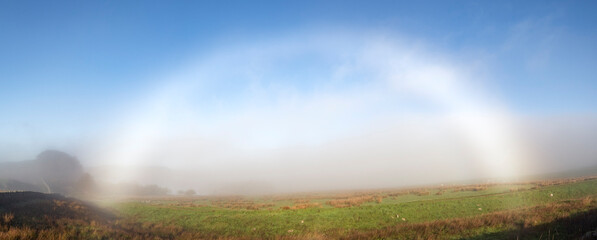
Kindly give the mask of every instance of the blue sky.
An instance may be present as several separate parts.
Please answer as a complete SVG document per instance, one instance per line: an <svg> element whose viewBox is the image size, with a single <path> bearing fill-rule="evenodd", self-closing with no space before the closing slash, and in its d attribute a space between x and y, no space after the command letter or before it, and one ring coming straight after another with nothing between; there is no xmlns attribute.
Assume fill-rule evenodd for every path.
<svg viewBox="0 0 597 240"><path fill-rule="evenodd" d="M238 146L242 149L276 149L307 144L322 144L352 135L375 132L371 126L405 114L423 117L440 112L476 113L487 106L514 119L595 115L597 107L597 27L597 2L588 1L260 1L5 1L0 4L0 133L0 156L10 159L32 156L45 148L60 148L77 152L97 152L109 148L105 140L128 128L132 133L121 141L147 138L147 129L130 130L147 118L163 120L147 123L146 128L169 133L152 135L155 139L178 139L180 130L173 130L175 125L194 128L209 146ZM386 78L388 74L427 81L427 72L466 77L441 89L399 86L408 89L389 93ZM256 133L244 132L249 140L231 139L227 129L261 129L258 133L269 137L255 137ZM300 135L282 126L282 120L297 119L310 123L290 125L301 130ZM413 54L412 61L389 55L388 51L401 55L406 52ZM483 104L471 106L462 102L478 100L481 94ZM242 124L232 120L240 115L249 123ZM243 145L242 141L257 142L264 141L262 145ZM89 150L87 145L97 144L107 147ZM375 61L360 61L362 56L374 56ZM331 103L333 110L318 109ZM405 71L388 73L397 66ZM395 64L380 68L390 60ZM300 118L315 114L322 117ZM424 84L437 85L433 80ZM297 110L287 114L287 108ZM491 128L493 119L485 127Z"/></svg>
<svg viewBox="0 0 597 240"><path fill-rule="evenodd" d="M410 36L456 54L467 54L471 52L489 52L495 72L506 72L499 81L503 92L523 111L563 111L570 109L581 111L591 111L596 89L593 66L597 57L595 43L597 34L593 26L597 19L594 2L588 1L551 2L539 1L512 2L444 1L422 1L415 3L396 1L357 2L353 1L303 1L292 3L253 1L243 2L183 2L168 3L159 1L143 2L129 1L59 2L9 1L3 3L0 13L0 26L3 36L0 40L0 65L5 103L29 97L48 90L51 95L68 95L61 101L70 101L71 97L101 106L106 102L97 103L93 100L105 96L123 97L143 85L153 73L172 68L198 52L206 51L222 42L234 42L302 29L323 26L364 29L381 29ZM518 25L529 23L528 29L522 29L524 36L514 42L511 49L502 50ZM525 67L525 62L541 51L548 51L549 58L535 68ZM555 95L560 99L556 102L552 100ZM559 103L564 97L568 103Z"/></svg>

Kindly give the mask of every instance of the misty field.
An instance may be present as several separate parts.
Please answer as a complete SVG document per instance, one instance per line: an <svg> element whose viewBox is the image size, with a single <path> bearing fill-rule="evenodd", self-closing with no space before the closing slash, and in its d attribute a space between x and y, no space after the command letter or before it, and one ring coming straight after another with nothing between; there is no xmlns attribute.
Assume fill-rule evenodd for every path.
<svg viewBox="0 0 597 240"><path fill-rule="evenodd" d="M523 229L531 229L538 226L545 226L551 222L596 210L597 180L593 179L576 180L547 182L538 184L494 185L483 185L391 191L380 191L327 194L276 196L253 198L244 197L210 198L180 198L143 200L118 203L113 206L126 217L153 226L178 226L186 230L199 233L202 237L230 237L277 238L281 237L316 238L420 238L507 238L510 230L518 233ZM557 231L557 225L550 230L539 231L535 237L567 237L566 231Z"/></svg>
<svg viewBox="0 0 597 240"><path fill-rule="evenodd" d="M0 193L0 239L344 239L560 239L577 239L597 230L597 178L593 177L505 184L458 185L420 188L321 193L309 193L252 197L244 196L149 197L99 201L91 203L58 195L29 192Z"/></svg>

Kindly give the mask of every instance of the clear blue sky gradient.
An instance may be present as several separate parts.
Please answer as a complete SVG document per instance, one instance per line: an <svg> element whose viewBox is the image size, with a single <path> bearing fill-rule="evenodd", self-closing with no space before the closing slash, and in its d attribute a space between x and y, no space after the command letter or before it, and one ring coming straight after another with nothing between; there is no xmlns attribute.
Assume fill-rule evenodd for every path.
<svg viewBox="0 0 597 240"><path fill-rule="evenodd" d="M77 131L76 127L85 128L84 123L100 118L102 113L127 101L131 93L140 92L152 81L152 74L162 73L183 63L198 52L206 52L227 42L242 42L244 38L251 39L323 26L350 29L377 29L409 36L456 55L476 54L484 56L491 72L495 88L514 111L524 114L596 113L597 106L597 1L26 1L10 1L0 1L0 109L4 134L11 134L7 129L22 124L35 124L42 128Z"/></svg>

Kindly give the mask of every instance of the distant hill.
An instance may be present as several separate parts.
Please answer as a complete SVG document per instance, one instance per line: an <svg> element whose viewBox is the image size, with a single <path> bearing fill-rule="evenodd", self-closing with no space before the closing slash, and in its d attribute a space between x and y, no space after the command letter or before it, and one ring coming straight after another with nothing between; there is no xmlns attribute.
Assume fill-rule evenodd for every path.
<svg viewBox="0 0 597 240"><path fill-rule="evenodd" d="M0 163L0 190L24 190L45 192L62 193L66 194L74 191L77 183L84 174L82 166L76 158L63 152L52 150L48 150L41 153L33 160Z"/></svg>

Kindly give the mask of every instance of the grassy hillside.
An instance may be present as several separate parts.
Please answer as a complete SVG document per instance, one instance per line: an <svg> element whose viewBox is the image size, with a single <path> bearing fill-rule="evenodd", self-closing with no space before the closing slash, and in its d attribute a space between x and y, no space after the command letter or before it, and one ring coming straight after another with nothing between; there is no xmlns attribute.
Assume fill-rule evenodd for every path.
<svg viewBox="0 0 597 240"><path fill-rule="evenodd" d="M310 196L281 198L183 199L169 199L140 202L127 202L116 206L127 217L154 224L181 226L185 229L211 235L235 237L245 236L258 237L305 236L350 237L369 232L378 237L397 237L412 238L418 236L417 231L392 231L392 229L413 228L423 223L448 224L457 218L459 222L492 221L507 216L506 220L493 223L488 228L483 225L464 228L457 232L445 232L441 226L433 236L447 238L475 237L481 235L520 228L520 223L527 227L536 226L578 213L585 213L595 208L595 197L597 197L597 179L589 179L564 183L557 182L541 187L536 184L498 185L457 189L422 189L410 191L362 193L345 196ZM339 202L355 202L354 206L336 204ZM536 219L531 222L525 219Z"/></svg>
<svg viewBox="0 0 597 240"><path fill-rule="evenodd" d="M101 209L92 204L58 195L35 193L0 193L0 239L215 239L388 239L573 239L597 229L597 178L580 178L511 184L465 185L428 188L286 195L255 197L178 197L133 199L122 201L100 203L112 211Z"/></svg>

